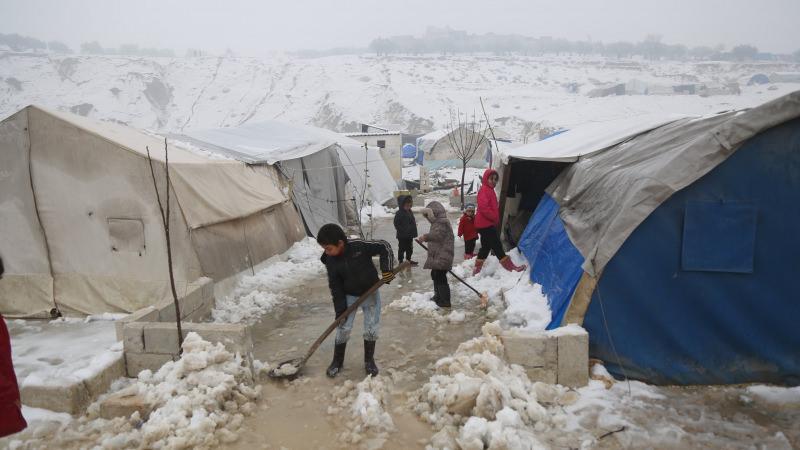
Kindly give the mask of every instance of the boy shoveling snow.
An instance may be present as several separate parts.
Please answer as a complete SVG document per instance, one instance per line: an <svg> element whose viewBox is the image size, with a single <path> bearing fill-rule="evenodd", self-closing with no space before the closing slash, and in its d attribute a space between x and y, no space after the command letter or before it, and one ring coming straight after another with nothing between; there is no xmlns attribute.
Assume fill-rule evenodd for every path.
<svg viewBox="0 0 800 450"><path fill-rule="evenodd" d="M393 269L394 257L390 244L382 240L374 240L348 239L341 227L335 224L327 224L321 227L317 235L317 242L324 250L321 260L326 267L336 317L338 317L363 294L380 280L388 284L394 277ZM368 375L376 376L379 371L374 359L375 344L379 334L380 322L380 295L378 290L360 306L364 316L364 352L365 370ZM328 377L335 377L343 367L346 345L349 339L355 317L355 311L337 327L333 360L326 372ZM381 278L379 278L371 258L378 254L380 258Z"/></svg>
<svg viewBox="0 0 800 450"><path fill-rule="evenodd" d="M431 277L433 281L434 293L433 301L440 307L451 307L449 285L447 279L447 273L452 267L454 256L454 237L452 228L445 209L439 202L432 201L422 213L431 224L430 232L420 237L419 242L428 242L428 255L423 269L431 270Z"/></svg>

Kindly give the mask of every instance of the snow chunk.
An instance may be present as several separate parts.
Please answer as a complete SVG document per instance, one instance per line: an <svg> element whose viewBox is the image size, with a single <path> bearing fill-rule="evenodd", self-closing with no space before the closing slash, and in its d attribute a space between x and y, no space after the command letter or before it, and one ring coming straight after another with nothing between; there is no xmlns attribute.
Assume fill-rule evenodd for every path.
<svg viewBox="0 0 800 450"><path fill-rule="evenodd" d="M800 386L792 387L788 388L786 387L759 385L754 385L746 388L746 394L751 397L757 400L771 405L786 406L800 406Z"/></svg>
<svg viewBox="0 0 800 450"><path fill-rule="evenodd" d="M389 433L395 429L394 423L389 413L389 381L381 376L374 377L369 376L357 384L348 379L341 387L335 388L333 394L334 406L329 407L328 414L343 414L347 417L346 426L346 431L339 435L339 440L347 444L358 444L367 448L379 448L383 446Z"/></svg>

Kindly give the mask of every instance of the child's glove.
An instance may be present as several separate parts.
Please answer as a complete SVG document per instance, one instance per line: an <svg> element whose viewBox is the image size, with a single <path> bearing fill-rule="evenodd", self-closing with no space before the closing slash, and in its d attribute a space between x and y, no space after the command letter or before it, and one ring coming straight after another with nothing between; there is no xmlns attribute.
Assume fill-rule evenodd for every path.
<svg viewBox="0 0 800 450"><path fill-rule="evenodd" d="M382 276L381 281L382 279L383 283L388 284L395 278L395 274L393 272L389 271L390 272L382 272Z"/></svg>

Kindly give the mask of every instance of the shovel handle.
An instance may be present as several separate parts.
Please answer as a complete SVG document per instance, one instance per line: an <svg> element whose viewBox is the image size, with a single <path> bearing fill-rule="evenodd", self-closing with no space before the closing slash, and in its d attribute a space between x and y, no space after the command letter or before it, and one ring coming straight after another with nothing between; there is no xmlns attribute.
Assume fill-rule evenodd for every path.
<svg viewBox="0 0 800 450"><path fill-rule="evenodd" d="M300 364L301 366L309 359L322 343L332 332L336 328L367 299L381 287L385 283L381 280L379 280L364 293L338 317L334 320L318 339L314 342L305 355ZM396 274L410 267L412 265L407 261L400 264L394 269L393 273Z"/></svg>
<svg viewBox="0 0 800 450"><path fill-rule="evenodd" d="M453 272L452 270L448 270L449 273L458 280L473 291L474 292L481 298L483 294L482 294L460 277ZM415 239L415 240L421 247L427 251L428 251L428 249L419 239Z"/></svg>

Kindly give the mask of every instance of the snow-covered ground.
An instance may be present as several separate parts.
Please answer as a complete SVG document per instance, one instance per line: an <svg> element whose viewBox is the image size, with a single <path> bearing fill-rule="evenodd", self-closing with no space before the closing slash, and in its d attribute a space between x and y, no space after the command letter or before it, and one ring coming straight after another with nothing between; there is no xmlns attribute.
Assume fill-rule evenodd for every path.
<svg viewBox="0 0 800 450"><path fill-rule="evenodd" d="M267 119L314 125L339 131L356 131L359 122L398 125L410 133L422 133L447 126L451 110L471 111L479 108L481 96L494 125L520 141L537 139L542 132L587 122L655 112L666 113L699 114L752 106L799 88L798 84L745 85L753 73L800 72L799 64L774 62L756 63L619 60L595 57L555 56L539 57L474 55L445 56L437 55L376 57L372 55L349 55L320 58L300 58L280 55L263 59L228 57L167 58L67 55L28 55L5 53L0 62L0 104L0 116L4 117L31 103L164 132L178 132L195 128L223 127ZM594 98L585 95L594 88L609 83L625 83L632 80L658 86L697 83L719 84L734 81L741 85L742 94L701 97L697 95L634 95ZM566 88L572 83L579 87L576 93Z"/></svg>
<svg viewBox="0 0 800 450"><path fill-rule="evenodd" d="M12 341L12 353L14 366L20 387L29 386L66 386L82 382L91 378L122 357L122 342L117 342L113 320L120 317L113 315L90 316L85 319L59 319L48 322L38 321L12 320L7 322Z"/></svg>

